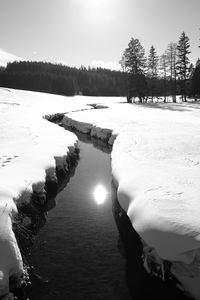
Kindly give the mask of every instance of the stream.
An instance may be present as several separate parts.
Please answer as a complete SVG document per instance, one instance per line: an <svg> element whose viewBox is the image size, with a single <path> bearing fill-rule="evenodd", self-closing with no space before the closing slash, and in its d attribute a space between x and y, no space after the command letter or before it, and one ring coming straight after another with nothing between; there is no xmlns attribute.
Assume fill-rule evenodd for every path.
<svg viewBox="0 0 200 300"><path fill-rule="evenodd" d="M34 267L37 273L48 281L33 281L30 288L29 295L30 300L48 300L52 299L61 300L80 300L84 299L91 300L116 300L120 299L127 300L131 299L126 282L125 260L120 250L120 246L119 235L112 212L111 173L110 150L107 145L96 140L91 141L90 138L84 135L79 135L80 159L74 173L69 182L62 192L56 197L56 206L48 212L47 222L44 227L40 230L31 253L31 263Z"/></svg>
<svg viewBox="0 0 200 300"><path fill-rule="evenodd" d="M41 210L41 205L39 205L39 219L35 218L37 232L40 227L28 256L25 256L27 265L29 267L30 283L23 289L16 290L16 299L21 300L137 300L151 299L158 300L176 299L181 300L188 299L187 295L183 294L178 281L170 272L170 262L165 261L166 273L166 279L162 279L162 269L158 269L152 261L150 273L144 268L143 253L143 244L140 237L133 227L126 213L119 204L112 180L110 155L111 151L107 144L83 134L75 132L79 138L80 158L71 170L70 176L65 176L60 183L60 192L55 199L51 197L46 206L47 216L45 211ZM155 272L158 276L152 276L151 272ZM49 186L50 191L54 190L53 186ZM26 242L26 235L21 244Z"/></svg>

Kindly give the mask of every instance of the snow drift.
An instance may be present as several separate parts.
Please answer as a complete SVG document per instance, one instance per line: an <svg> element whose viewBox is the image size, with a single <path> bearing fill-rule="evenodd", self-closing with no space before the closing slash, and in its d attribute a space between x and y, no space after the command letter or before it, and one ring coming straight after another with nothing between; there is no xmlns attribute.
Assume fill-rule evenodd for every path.
<svg viewBox="0 0 200 300"><path fill-rule="evenodd" d="M91 135L94 131L96 136L107 140L112 144L114 139L112 154L112 171L115 183L118 190L118 199L121 205L126 211L134 227L143 240L144 244L154 248L161 259L171 261L173 266L172 270L196 299L200 299L200 290L199 286L200 280L200 223L199 219L200 207L199 195L200 161L200 114L198 106L189 104L176 106L172 104L154 107L124 104L116 104L105 110L99 110L67 114L63 120L64 124L72 126L81 131L86 129ZM102 128L107 128L108 136L101 136Z"/></svg>
<svg viewBox="0 0 200 300"><path fill-rule="evenodd" d="M104 102L111 103L116 102L116 98L82 97L78 96L74 97L67 97L41 93L0 88L0 139L1 143L0 152L0 297L5 295L5 299L13 298L9 293L9 277L15 277L20 279L24 271L22 257L13 230L13 226L16 222L17 212L17 208L25 204L30 202L31 195L36 195L41 201L45 201L45 181L56 181L56 171L63 170L66 172L69 170L68 157L77 150L77 137L72 133L58 126L47 121L43 116L48 116L66 113L74 111L90 110Z"/></svg>
<svg viewBox="0 0 200 300"><path fill-rule="evenodd" d="M134 227L140 235L145 246L153 247L160 259L172 261L172 270L194 297L200 299L199 279L200 275L200 227L199 214L200 208L199 195L200 161L200 112L198 106L190 104L150 105L143 106L124 103L115 104L116 100L123 102L121 98L77 97L66 97L37 93L1 89L0 94L0 137L1 141L0 156L0 216L2 214L0 232L0 296L9 292L8 278L13 275L20 276L24 270L21 255L12 230L12 226L17 210L16 205L28 201L32 192L44 194L45 181L47 177L54 178L56 167L67 169L66 158L71 151L76 148L77 140L75 135L43 119L42 116L60 113L66 113L63 121L63 125L72 127L106 141L113 146L112 157L112 170L114 181L118 191L118 198L121 205L126 211ZM106 104L107 109L103 108L96 103Z"/></svg>
<svg viewBox="0 0 200 300"><path fill-rule="evenodd" d="M56 168L68 170L66 158L70 154L77 148L77 139L75 135L42 118L42 114L47 114L52 112L67 111L68 109L63 97L53 97L44 94L9 90L2 89L0 92L0 112L1 116L0 123L0 137L1 141L0 156L0 297L4 295L9 299L9 278L14 277L19 280L23 276L24 270L22 258L13 230L17 214L17 207L30 201L31 194L36 194L45 197L45 182L56 177ZM60 107L56 102L60 100Z"/></svg>

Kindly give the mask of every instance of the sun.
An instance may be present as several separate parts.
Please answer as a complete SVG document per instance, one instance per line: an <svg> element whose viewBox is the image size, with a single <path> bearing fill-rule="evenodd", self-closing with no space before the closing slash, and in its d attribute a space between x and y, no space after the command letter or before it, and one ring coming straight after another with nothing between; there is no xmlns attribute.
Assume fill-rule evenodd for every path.
<svg viewBox="0 0 200 300"><path fill-rule="evenodd" d="M117 0L75 0L82 9L90 10L91 13L91 10L96 10L100 9L100 11L106 10L111 8L111 5L113 8L114 2Z"/></svg>
<svg viewBox="0 0 200 300"><path fill-rule="evenodd" d="M78 21L83 20L83 25L85 26L85 30L87 30L95 32L104 28L107 30L106 26L111 26L108 24L113 21L112 19L114 14L115 14L116 9L116 5L115 5L117 0L73 0L73 3L75 3L74 7L76 7L77 13L79 17Z"/></svg>
<svg viewBox="0 0 200 300"><path fill-rule="evenodd" d="M101 4L102 5L107 3L111 0L86 0L84 1L91 5L100 5Z"/></svg>

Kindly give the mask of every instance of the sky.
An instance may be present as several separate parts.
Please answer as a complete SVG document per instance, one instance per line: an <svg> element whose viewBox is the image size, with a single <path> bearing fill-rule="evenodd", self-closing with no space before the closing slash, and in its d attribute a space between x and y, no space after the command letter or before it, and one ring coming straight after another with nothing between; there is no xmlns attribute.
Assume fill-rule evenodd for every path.
<svg viewBox="0 0 200 300"><path fill-rule="evenodd" d="M152 44L155 47L158 55L163 54L170 42L178 42L180 36L183 30L190 39L190 59L194 64L200 56L200 48L198 48L200 36L200 0L0 0L0 65L6 65L7 61L19 60L46 61L54 63L60 63L71 66L100 66L114 69L118 67L118 63L131 38L138 38L145 49L147 55Z"/></svg>

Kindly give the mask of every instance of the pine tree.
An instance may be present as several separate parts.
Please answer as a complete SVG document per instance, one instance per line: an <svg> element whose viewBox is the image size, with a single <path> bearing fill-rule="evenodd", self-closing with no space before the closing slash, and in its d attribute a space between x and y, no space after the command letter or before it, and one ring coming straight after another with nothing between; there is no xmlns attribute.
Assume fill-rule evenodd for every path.
<svg viewBox="0 0 200 300"><path fill-rule="evenodd" d="M131 38L127 48L125 50L123 54L122 58L120 62L123 69L125 71L129 74L128 92L127 99L128 102L132 102L132 97L139 97L141 103L145 97L146 90L146 86L145 69L146 62L145 55L145 51L143 47L138 39Z"/></svg>
<svg viewBox="0 0 200 300"><path fill-rule="evenodd" d="M156 51L153 45L152 45L150 49L148 58L147 63L147 72L149 87L150 93L151 91L152 100L155 95L156 89L156 85L158 74L158 63L159 59L157 55Z"/></svg>
<svg viewBox="0 0 200 300"><path fill-rule="evenodd" d="M183 32L180 37L177 47L177 51L178 59L176 64L177 70L177 74L180 81L180 90L182 94L182 98L185 102L186 100L186 92L187 94L186 87L186 82L188 78L189 60L188 55L190 54L189 47L190 49L189 39L186 35L185 32Z"/></svg>
<svg viewBox="0 0 200 300"><path fill-rule="evenodd" d="M150 49L147 63L148 75L151 78L157 78L158 74L158 62L159 60L155 49L153 45L152 45Z"/></svg>
<svg viewBox="0 0 200 300"><path fill-rule="evenodd" d="M174 103L175 101L176 103L176 92L177 72L176 68L177 60L177 44L172 42L170 42L167 48L166 53L167 57L168 71L170 82L170 92Z"/></svg>
<svg viewBox="0 0 200 300"><path fill-rule="evenodd" d="M166 85L167 81L167 56L166 52L160 56L159 64L159 68L161 72L161 77L163 78L164 86L163 90L164 94L164 102L166 102L166 89L167 89L166 87L167 83Z"/></svg>
<svg viewBox="0 0 200 300"><path fill-rule="evenodd" d="M144 74L145 66L145 51L139 40L140 39L137 39L131 38L127 48L125 49L124 53L120 62L122 65L122 61L123 63L122 67L128 72L132 74Z"/></svg>

